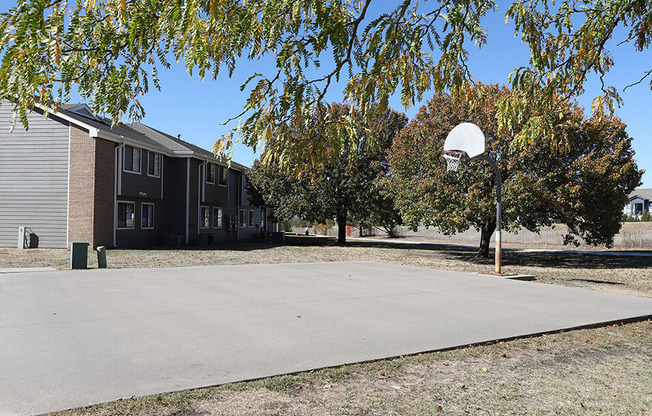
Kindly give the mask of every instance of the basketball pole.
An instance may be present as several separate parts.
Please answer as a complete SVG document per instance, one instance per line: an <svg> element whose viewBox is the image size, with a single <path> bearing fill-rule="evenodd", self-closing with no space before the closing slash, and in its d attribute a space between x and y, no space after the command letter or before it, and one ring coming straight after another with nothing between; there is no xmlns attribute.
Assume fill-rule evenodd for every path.
<svg viewBox="0 0 652 416"><path fill-rule="evenodd" d="M501 274L501 217L502 207L501 209L502 201L502 177L498 166L494 159L485 154L475 156L479 159L485 160L489 162L493 168L497 182L497 191L496 214L496 234L495 241L496 239L495 254L495 273Z"/></svg>

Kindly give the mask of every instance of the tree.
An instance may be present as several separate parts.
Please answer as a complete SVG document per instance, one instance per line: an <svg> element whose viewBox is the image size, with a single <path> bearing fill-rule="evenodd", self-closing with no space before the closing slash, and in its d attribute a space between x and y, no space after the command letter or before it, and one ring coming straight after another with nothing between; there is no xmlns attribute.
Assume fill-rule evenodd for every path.
<svg viewBox="0 0 652 416"><path fill-rule="evenodd" d="M49 108L68 100L74 87L97 113L107 113L117 122L125 114L138 120L145 112L138 99L152 86L160 88L157 75L160 68L167 68L172 60L182 61L190 74L196 73L202 78L233 74L242 59L256 60L269 55L275 60L275 71L270 74L253 74L243 86L250 94L242 114L246 118L236 130L245 145L262 147L284 167L300 161L315 134L306 128L302 137L295 136L293 126L318 114L327 90L342 78L348 79L342 98L364 113L378 104L386 108L389 96L399 92L404 106L414 105L426 91L459 93L474 82L466 64L470 43L480 47L487 41L481 19L498 8L492 0L431 1L405 0L386 10L372 10L372 0L289 0L78 0L69 5L69 0L17 0L17 5L0 17L0 95L12 98L18 116L27 129L26 114L38 101ZM522 91L500 106L501 128L511 134L509 122L514 116L529 118L514 137L521 145L537 140L548 141L553 139L554 127L546 122L567 99L583 91L588 74L604 75L613 63L608 47L617 28L628 28L627 39L639 51L647 50L652 39L652 27L648 0L536 0L515 2L507 9L506 18L514 23L516 33L532 50L530 64L511 73L512 87ZM618 91L605 84L602 95L595 100L596 113L619 102ZM315 162L338 159L323 140L316 145ZM215 152L222 152L234 142L234 131L216 143ZM335 137L342 132L328 129L320 137ZM539 114L529 114L527 108L536 102ZM652 69L633 82L642 82L652 74ZM352 125L349 139L354 141Z"/></svg>
<svg viewBox="0 0 652 416"><path fill-rule="evenodd" d="M323 222L329 219L335 219L338 225L338 243L346 243L346 224L352 220L358 223L386 225L390 227L392 223L397 221L391 198L382 194L383 186L379 179L387 173L388 166L386 158L395 134L407 124L407 117L391 110L380 115L372 122L364 124L355 134L356 140L353 146L345 147L336 163L317 166L310 163L308 154L302 164L294 166L292 170L282 170L274 160L268 163L256 161L249 175L254 203L272 208L277 218L286 220L296 215L305 220L316 222ZM339 124L344 117L362 117L347 105L333 104L313 124ZM371 146L365 140L371 131L377 139L377 146Z"/></svg>
<svg viewBox="0 0 652 416"><path fill-rule="evenodd" d="M420 109L417 115L396 138L389 159L391 166L389 181L396 203L406 223L415 228L421 223L427 226L437 226L446 234L462 232L471 227L481 231L480 255L488 257L490 238L496 227L495 208L495 177L488 163L476 159L464 160L455 174L447 173L442 154L444 141L449 131L460 122L474 122L484 131L488 154L497 161L503 180L503 224L506 230L522 227L537 233L540 227L561 223L569 226L565 242L578 243L576 237L581 237L587 244L612 246L615 233L619 232L622 208L628 200L628 194L639 184L643 171L638 169L633 159L634 153L623 123L617 118L604 116L585 119L580 108L569 105L548 122L556 127L556 135L567 145L552 154L545 143L537 142L524 149L512 147L514 137L500 133L496 121L497 105L512 92L505 87L481 85L469 92L474 96L464 100L455 100L448 94L437 94ZM513 129L518 130L518 120L513 120Z"/></svg>

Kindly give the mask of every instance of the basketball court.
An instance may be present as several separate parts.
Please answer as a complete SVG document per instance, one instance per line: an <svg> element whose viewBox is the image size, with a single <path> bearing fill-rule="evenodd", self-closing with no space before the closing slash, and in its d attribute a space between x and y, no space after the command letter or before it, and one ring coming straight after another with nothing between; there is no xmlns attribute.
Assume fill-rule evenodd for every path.
<svg viewBox="0 0 652 416"><path fill-rule="evenodd" d="M476 343L652 316L652 299L455 272L378 263L346 262L145 269L54 271L0 274L0 415L25 415L72 408L130 397L194 388L344 364L457 347Z"/></svg>

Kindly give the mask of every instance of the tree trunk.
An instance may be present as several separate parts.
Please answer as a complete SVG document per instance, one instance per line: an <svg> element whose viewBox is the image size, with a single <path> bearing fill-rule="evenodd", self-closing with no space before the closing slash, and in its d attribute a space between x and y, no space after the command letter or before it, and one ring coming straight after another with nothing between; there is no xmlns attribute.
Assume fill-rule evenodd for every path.
<svg viewBox="0 0 652 416"><path fill-rule="evenodd" d="M337 216L336 220L338 225L338 238L337 243L340 244L346 244L346 233L347 213L345 212L343 213L338 213Z"/></svg>
<svg viewBox="0 0 652 416"><path fill-rule="evenodd" d="M489 246L491 237L494 232L496 227L496 223L495 219L490 222L484 224L481 229L481 240L479 250L479 255L485 258L489 258Z"/></svg>

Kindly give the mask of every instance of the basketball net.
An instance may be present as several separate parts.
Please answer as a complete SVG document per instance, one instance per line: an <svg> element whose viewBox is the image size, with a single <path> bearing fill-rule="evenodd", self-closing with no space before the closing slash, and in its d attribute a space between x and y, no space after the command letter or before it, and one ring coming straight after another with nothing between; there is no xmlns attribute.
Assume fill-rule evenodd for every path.
<svg viewBox="0 0 652 416"><path fill-rule="evenodd" d="M456 151L447 151L442 154L447 163L447 172L453 171L457 171L461 160L464 156L466 152Z"/></svg>

